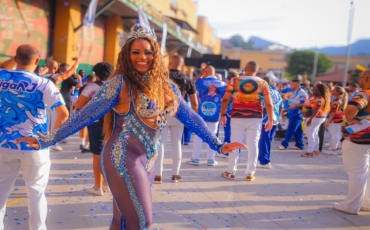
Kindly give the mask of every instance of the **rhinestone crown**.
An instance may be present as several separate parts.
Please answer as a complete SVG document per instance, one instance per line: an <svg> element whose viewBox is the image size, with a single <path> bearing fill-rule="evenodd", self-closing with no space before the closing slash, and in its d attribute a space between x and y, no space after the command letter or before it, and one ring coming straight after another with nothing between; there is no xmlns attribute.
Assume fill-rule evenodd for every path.
<svg viewBox="0 0 370 230"><path fill-rule="evenodd" d="M125 33L121 41L121 46L125 45L126 43L138 38L142 37L146 37L153 38L155 41L157 38L154 28L149 29L140 24L139 20L136 20L135 25L134 24L131 28L131 30L129 33Z"/></svg>

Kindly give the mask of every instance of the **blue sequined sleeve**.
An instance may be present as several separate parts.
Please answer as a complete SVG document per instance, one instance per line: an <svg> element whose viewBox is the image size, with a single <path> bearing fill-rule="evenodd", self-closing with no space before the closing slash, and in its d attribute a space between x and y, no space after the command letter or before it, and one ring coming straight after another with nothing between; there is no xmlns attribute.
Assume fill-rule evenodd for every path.
<svg viewBox="0 0 370 230"><path fill-rule="evenodd" d="M223 143L211 132L202 118L196 113L192 110L190 106L186 103L182 97L180 92L175 85L171 84L172 87L176 94L178 98L179 106L177 112L175 116L178 120L191 130L204 141L210 146L210 148L222 154L221 150Z"/></svg>
<svg viewBox="0 0 370 230"><path fill-rule="evenodd" d="M106 114L109 110L113 108L118 101L123 82L123 77L116 77L111 80L105 83L93 98L89 102L86 106L72 114L69 119L50 135L44 139L39 138L40 149L43 149L54 144L75 133L84 127L91 124Z"/></svg>

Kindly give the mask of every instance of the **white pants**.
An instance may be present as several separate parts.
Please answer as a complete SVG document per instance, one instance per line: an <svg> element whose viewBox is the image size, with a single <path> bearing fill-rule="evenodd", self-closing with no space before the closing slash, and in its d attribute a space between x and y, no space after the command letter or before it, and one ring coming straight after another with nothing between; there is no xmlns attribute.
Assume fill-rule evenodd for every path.
<svg viewBox="0 0 370 230"><path fill-rule="evenodd" d="M312 121L311 125L306 127L306 134L308 142L307 152L310 153L311 153L314 151L319 150L319 140L318 133L320 125L327 119L325 118L313 118ZM306 120L306 125L307 123L307 118Z"/></svg>
<svg viewBox="0 0 370 230"><path fill-rule="evenodd" d="M2 154L0 154L0 230L4 230L4 225L3 221L5 213L6 205L7 200L11 193L16 179L21 168L27 192L29 217L29 228L32 230L45 230L46 228L45 222L47 214L47 202L44 193L44 191L47 185L50 171L50 159L49 150L32 153L26 153L22 154L14 153L4 153L4 149L2 148Z"/></svg>
<svg viewBox="0 0 370 230"><path fill-rule="evenodd" d="M196 135L195 135L193 143L193 148L192 159L199 159L201 154L203 141L201 138ZM211 132L215 134L217 133L217 130L219 122L206 122L206 124ZM215 151L213 150L207 145L207 160L214 160L215 158Z"/></svg>
<svg viewBox="0 0 370 230"><path fill-rule="evenodd" d="M181 140L183 132L184 126L184 125L175 118L171 116L172 117L168 116L167 122L166 126L162 129L161 138L161 143L160 148L158 152L158 157L156 161L156 175L162 176L163 169L164 149L164 144L166 140L168 132L170 132L170 141L172 149L172 175L179 175L179 170L180 170L182 154L181 145Z"/></svg>
<svg viewBox="0 0 370 230"><path fill-rule="evenodd" d="M255 174L258 157L258 145L260 137L261 131L262 119L258 118L231 118L231 142L243 142L244 136L246 134L246 140L248 148L248 154L246 174ZM235 173L237 170L237 163L239 155L237 151L233 153L229 153L228 164L228 173Z"/></svg>
<svg viewBox="0 0 370 230"><path fill-rule="evenodd" d="M336 149L340 147L340 140L342 137L342 130L341 132L342 123L330 123L328 127L328 130L330 134L330 148L332 149Z"/></svg>
<svg viewBox="0 0 370 230"><path fill-rule="evenodd" d="M348 195L345 201L345 203L351 211L359 211L361 206L367 209L370 209L370 185L369 162L369 157L370 145L362 145L353 143L348 140L344 140L343 145L343 163L346 171L349 176L348 187Z"/></svg>

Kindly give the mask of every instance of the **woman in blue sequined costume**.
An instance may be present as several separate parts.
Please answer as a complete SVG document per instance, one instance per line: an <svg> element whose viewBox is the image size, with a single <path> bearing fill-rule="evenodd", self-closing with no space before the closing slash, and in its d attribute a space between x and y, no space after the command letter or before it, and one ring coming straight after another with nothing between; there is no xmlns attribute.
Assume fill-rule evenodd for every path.
<svg viewBox="0 0 370 230"><path fill-rule="evenodd" d="M85 107L73 114L68 120L49 136L45 137L40 133L41 139L28 137L17 140L27 142L29 146L42 149L54 144L69 136L103 116L107 114L104 118L104 127L106 134L106 142L101 161L101 170L108 183L114 198L113 205L113 218L110 229L115 230L130 229L128 230L149 229L152 221L152 212L151 187L155 174L153 165L160 142L159 138L161 130L165 123L167 115L172 114L199 136L215 150L219 152L232 152L238 148L246 147L240 143L222 144L215 135L210 132L204 122L187 104L182 98L177 86L169 81L169 76L161 55L158 44L153 38L155 32L145 30L137 24L133 29L131 35L120 52L116 71L109 81L102 86L100 90Z"/></svg>

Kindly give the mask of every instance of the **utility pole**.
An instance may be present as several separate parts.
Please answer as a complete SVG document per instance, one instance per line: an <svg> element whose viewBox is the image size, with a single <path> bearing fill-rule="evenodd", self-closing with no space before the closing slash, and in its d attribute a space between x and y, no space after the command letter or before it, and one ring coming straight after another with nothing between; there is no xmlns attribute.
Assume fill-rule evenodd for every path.
<svg viewBox="0 0 370 230"><path fill-rule="evenodd" d="M351 2L351 4L349 17L348 28L347 43L346 58L344 74L343 83L343 87L346 87L347 84L348 74L349 65L350 55L351 39L353 26L354 14L355 9L354 7L353 0Z"/></svg>
<svg viewBox="0 0 370 230"><path fill-rule="evenodd" d="M314 84L314 81L316 77L317 73L318 58L318 54L319 54L317 46L316 46L314 59L314 63L312 75L311 80L312 80L312 84Z"/></svg>

